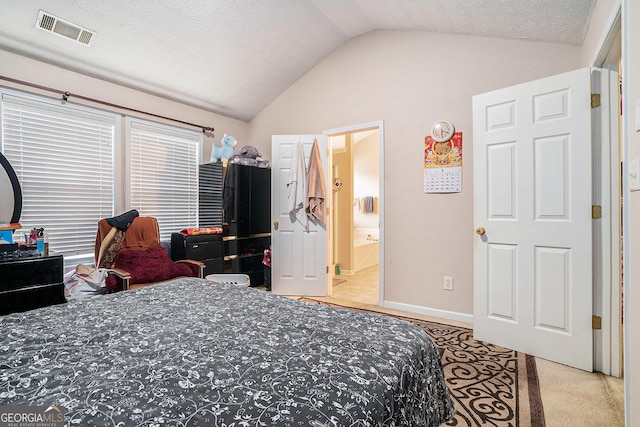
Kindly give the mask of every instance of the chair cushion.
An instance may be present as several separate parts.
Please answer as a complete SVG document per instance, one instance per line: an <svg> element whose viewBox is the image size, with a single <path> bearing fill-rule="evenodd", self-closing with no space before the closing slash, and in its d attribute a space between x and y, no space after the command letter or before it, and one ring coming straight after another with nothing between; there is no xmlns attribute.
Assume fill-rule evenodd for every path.
<svg viewBox="0 0 640 427"><path fill-rule="evenodd" d="M137 284L157 282L167 280L181 276L197 276L188 264L180 263L176 263L172 261L165 249L161 245L156 247L144 250L121 250L113 267L123 269L131 274L130 285ZM114 275L108 275L106 282L106 286L109 292L116 292L121 290L121 285Z"/></svg>

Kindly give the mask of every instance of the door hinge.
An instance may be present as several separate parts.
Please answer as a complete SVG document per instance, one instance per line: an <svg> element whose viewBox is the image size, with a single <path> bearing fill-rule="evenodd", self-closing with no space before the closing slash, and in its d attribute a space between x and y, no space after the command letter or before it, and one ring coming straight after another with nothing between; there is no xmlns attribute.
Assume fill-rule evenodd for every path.
<svg viewBox="0 0 640 427"><path fill-rule="evenodd" d="M602 320L600 316L593 315L592 318L592 329L594 330L598 330L602 329Z"/></svg>
<svg viewBox="0 0 640 427"><path fill-rule="evenodd" d="M329 272L329 266L326 266L326 274L330 273Z"/></svg>
<svg viewBox="0 0 640 427"><path fill-rule="evenodd" d="M599 94L591 94L591 108L595 108L600 107L601 103L601 95Z"/></svg>
<svg viewBox="0 0 640 427"><path fill-rule="evenodd" d="M599 205L592 205L592 219L598 219L602 218L602 207Z"/></svg>

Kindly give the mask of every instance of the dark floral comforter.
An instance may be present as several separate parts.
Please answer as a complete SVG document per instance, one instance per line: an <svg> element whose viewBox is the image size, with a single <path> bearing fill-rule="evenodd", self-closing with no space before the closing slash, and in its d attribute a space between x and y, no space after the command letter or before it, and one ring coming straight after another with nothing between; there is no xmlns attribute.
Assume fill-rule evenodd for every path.
<svg viewBox="0 0 640 427"><path fill-rule="evenodd" d="M0 317L0 405L58 405L64 412L67 425L95 426L436 426L448 420L454 411L444 379L437 349L421 328L395 318L305 303L245 287L186 278L137 290L112 294Z"/></svg>

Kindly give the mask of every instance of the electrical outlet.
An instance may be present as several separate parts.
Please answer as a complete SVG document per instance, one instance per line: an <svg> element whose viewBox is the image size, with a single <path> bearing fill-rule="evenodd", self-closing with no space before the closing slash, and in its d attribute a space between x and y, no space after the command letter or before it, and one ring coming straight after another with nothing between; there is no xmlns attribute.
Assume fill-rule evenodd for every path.
<svg viewBox="0 0 640 427"><path fill-rule="evenodd" d="M453 289L453 277L445 276L444 279L444 289L452 291Z"/></svg>

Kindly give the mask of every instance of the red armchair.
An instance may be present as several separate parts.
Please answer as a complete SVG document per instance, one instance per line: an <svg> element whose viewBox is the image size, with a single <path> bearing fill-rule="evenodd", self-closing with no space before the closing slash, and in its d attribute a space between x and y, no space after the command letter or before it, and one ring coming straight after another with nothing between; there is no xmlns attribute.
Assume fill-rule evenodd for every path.
<svg viewBox="0 0 640 427"><path fill-rule="evenodd" d="M191 276L202 278L204 273L204 264L198 261L190 260L184 260L173 262L166 251L160 244L159 226L155 217L137 216L124 232L112 226L105 219L99 220L95 246L95 265L99 268L107 268L111 269L106 285L109 292L116 292L122 290L136 289L180 277Z"/></svg>

